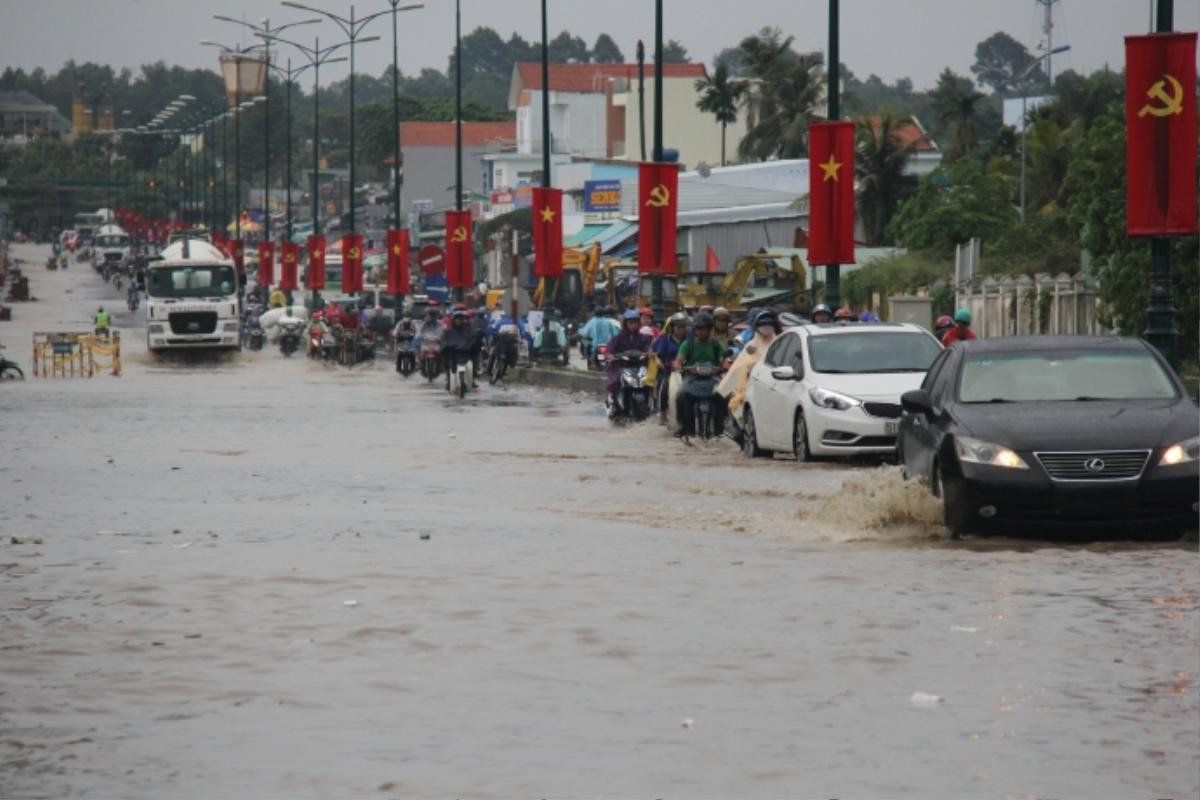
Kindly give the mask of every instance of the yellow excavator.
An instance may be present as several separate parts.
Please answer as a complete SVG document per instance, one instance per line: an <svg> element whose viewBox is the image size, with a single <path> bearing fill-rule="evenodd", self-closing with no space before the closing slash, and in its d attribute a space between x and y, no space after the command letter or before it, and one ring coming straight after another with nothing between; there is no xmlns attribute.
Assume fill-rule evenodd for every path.
<svg viewBox="0 0 1200 800"><path fill-rule="evenodd" d="M792 253L773 253L765 251L739 258L733 270L726 273L692 272L683 273L678 291L683 307L723 306L736 314L755 306L764 306L782 302L801 304L805 298L806 284L805 267L798 254Z"/></svg>
<svg viewBox="0 0 1200 800"><path fill-rule="evenodd" d="M579 315L583 307L584 298L589 297L595 288L596 276L600 266L600 243L594 243L587 248L567 247L563 249L563 275L555 282L554 305L564 319L573 319ZM544 308L545 292L545 279L540 277L532 295L533 305L539 309Z"/></svg>

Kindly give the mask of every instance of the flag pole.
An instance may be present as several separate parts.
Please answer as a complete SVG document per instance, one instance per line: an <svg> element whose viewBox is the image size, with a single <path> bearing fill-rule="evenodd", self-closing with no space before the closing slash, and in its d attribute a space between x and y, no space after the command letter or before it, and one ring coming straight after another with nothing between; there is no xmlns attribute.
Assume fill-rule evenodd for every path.
<svg viewBox="0 0 1200 800"><path fill-rule="evenodd" d="M840 87L839 68L840 64L839 47L839 0L829 0L828 62L827 67L827 116L829 121L837 121L840 116ZM834 263L825 266L825 303L835 312L841 303L840 292L840 264Z"/></svg>
<svg viewBox="0 0 1200 800"><path fill-rule="evenodd" d="M1149 296L1145 337L1173 367L1177 368L1177 310L1173 301L1171 266L1171 242L1167 237L1158 236L1151 238L1151 258L1149 272ZM1173 31L1173 10L1174 0L1157 0L1155 32L1163 33Z"/></svg>

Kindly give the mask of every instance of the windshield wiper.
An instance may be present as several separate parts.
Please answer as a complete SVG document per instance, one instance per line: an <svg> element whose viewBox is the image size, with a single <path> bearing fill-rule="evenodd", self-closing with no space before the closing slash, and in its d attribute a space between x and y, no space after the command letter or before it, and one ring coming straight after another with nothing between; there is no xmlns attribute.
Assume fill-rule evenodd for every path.
<svg viewBox="0 0 1200 800"><path fill-rule="evenodd" d="M1093 396L1088 396L1084 395L1071 398L1075 401L1087 402L1092 401L1100 401L1111 400L1115 398L1109 398Z"/></svg>

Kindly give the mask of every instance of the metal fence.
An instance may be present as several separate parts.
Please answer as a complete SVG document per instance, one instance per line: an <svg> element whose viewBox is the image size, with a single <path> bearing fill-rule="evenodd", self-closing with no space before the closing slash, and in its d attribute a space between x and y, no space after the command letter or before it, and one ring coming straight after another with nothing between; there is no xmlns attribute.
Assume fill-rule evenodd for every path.
<svg viewBox="0 0 1200 800"><path fill-rule="evenodd" d="M1062 272L1056 276L1043 275L977 279L956 289L956 308L965 307L971 311L973 319L972 327L979 337L993 337L1046 334L1106 334L1115 332L1101 321L1103 307L1097 295L1095 281L1082 273L1071 275Z"/></svg>

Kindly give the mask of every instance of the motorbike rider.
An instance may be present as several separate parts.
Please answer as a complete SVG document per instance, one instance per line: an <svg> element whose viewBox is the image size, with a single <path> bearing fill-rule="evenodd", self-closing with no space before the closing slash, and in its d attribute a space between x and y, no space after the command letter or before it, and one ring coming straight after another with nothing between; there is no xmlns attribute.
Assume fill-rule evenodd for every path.
<svg viewBox="0 0 1200 800"><path fill-rule="evenodd" d="M454 370L461 359L465 358L474 362L478 357L482 344L482 336L470 326L469 315L465 309L455 309L451 316L451 327L443 334L441 355L449 387L449 373Z"/></svg>
<svg viewBox="0 0 1200 800"><path fill-rule="evenodd" d="M834 315L835 321L839 324L848 324L857 320L857 317L851 309L847 306L843 306L838 308Z"/></svg>
<svg viewBox="0 0 1200 800"><path fill-rule="evenodd" d="M821 303L816 306L813 310L812 315L813 322L817 324L825 324L832 321L832 312L827 304Z"/></svg>
<svg viewBox="0 0 1200 800"><path fill-rule="evenodd" d="M652 338L640 332L641 324L641 316L638 310L628 309L623 316L622 329L608 342L610 355L614 356L628 352L635 351L648 354L651 348ZM609 400L609 416L616 413L616 393L620 387L620 367L614 359L609 359L607 389Z"/></svg>
<svg viewBox="0 0 1200 800"><path fill-rule="evenodd" d="M642 328L649 327L651 331L650 334L653 337L657 337L661 331L654 323L654 318L653 309L648 306L640 309L640 318Z"/></svg>
<svg viewBox="0 0 1200 800"><path fill-rule="evenodd" d="M970 327L972 320L971 312L965 308L960 308L955 312L954 319L955 325L942 337L942 345L947 348L958 341L965 341L977 339Z"/></svg>
<svg viewBox="0 0 1200 800"><path fill-rule="evenodd" d="M620 329L620 325L612 318L615 314L615 310L609 306L604 306L596 309L596 316L589 320L579 332L581 337L586 340L588 344L589 360L594 359L599 347L606 344Z"/></svg>
<svg viewBox="0 0 1200 800"><path fill-rule="evenodd" d="M111 323L111 319L109 313L104 310L103 306L99 306L94 318L94 324L96 335L108 335Z"/></svg>
<svg viewBox="0 0 1200 800"><path fill-rule="evenodd" d="M948 315L941 315L936 320L934 333L939 342L943 340L947 332L954 327L954 321L952 317Z"/></svg>
<svg viewBox="0 0 1200 800"><path fill-rule="evenodd" d="M717 307L713 312L714 327L712 336L715 340L721 342L727 349L734 336L731 326L731 315L727 308L723 307Z"/></svg>
<svg viewBox="0 0 1200 800"><path fill-rule="evenodd" d="M287 299L285 294L277 288L270 293L267 306L268 304L268 309L281 308L287 305Z"/></svg>
<svg viewBox="0 0 1200 800"><path fill-rule="evenodd" d="M653 349L659 365L657 373L655 390L661 421L666 423L668 412L669 376L681 345L687 335L688 320L685 314L678 312L670 317L666 322L665 330L654 343Z"/></svg>
<svg viewBox="0 0 1200 800"><path fill-rule="evenodd" d="M410 343L417 334L412 318L406 315L399 320L392 330L392 336L397 348L401 347L403 343Z"/></svg>
<svg viewBox="0 0 1200 800"><path fill-rule="evenodd" d="M687 387L695 377L688 372L702 363L719 367L725 359L725 349L723 345L712 338L713 320L710 314L702 313L695 318L693 325L693 338L687 339L680 345L674 366L675 370L683 373L684 387L678 392L676 400L676 414L680 424L680 428L675 435L683 437L694 435L693 398ZM722 398L714 393L713 397L715 429L719 431L724 428L724 403Z"/></svg>

